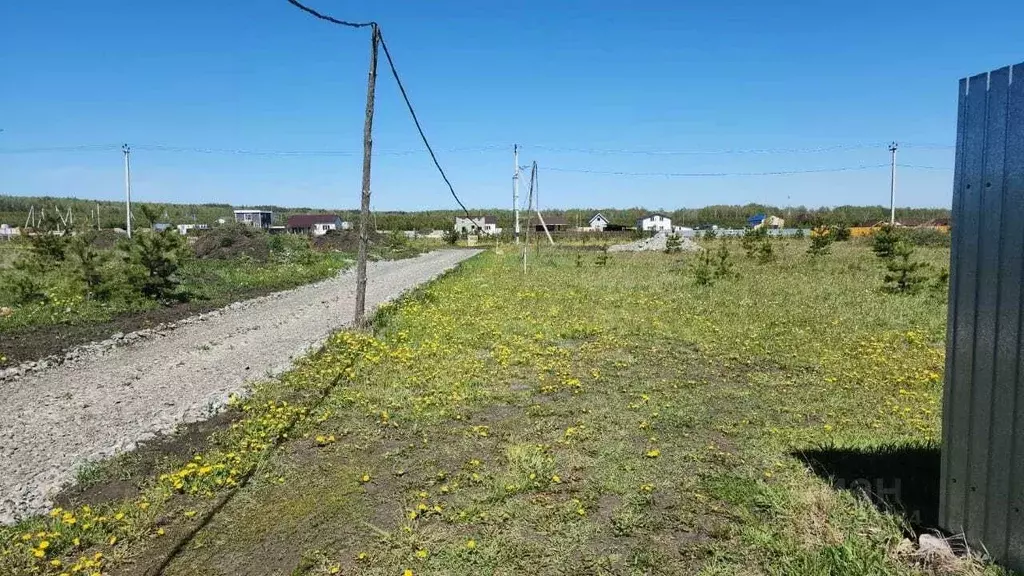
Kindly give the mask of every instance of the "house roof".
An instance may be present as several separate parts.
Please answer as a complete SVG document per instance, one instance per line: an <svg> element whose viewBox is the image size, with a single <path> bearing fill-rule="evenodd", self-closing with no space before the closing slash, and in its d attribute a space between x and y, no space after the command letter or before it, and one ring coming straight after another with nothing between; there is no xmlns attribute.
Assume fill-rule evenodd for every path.
<svg viewBox="0 0 1024 576"><path fill-rule="evenodd" d="M318 224L333 223L341 218L336 214L300 214L291 216L287 220L287 227L292 228L308 228Z"/></svg>
<svg viewBox="0 0 1024 576"><path fill-rule="evenodd" d="M497 224L497 220L494 216L484 215L483 218L485 224Z"/></svg>
<svg viewBox="0 0 1024 576"><path fill-rule="evenodd" d="M544 223L550 226L559 226L557 225L565 226L569 223L567 221L564 217L551 215L552 216L544 216Z"/></svg>
<svg viewBox="0 0 1024 576"><path fill-rule="evenodd" d="M762 222L766 219L766 215L762 213L763 214L756 214L748 218L748 224L754 225L758 224Z"/></svg>
<svg viewBox="0 0 1024 576"><path fill-rule="evenodd" d="M597 213L591 217L588 222L592 224L599 217L606 222L609 220L600 213Z"/></svg>
<svg viewBox="0 0 1024 576"><path fill-rule="evenodd" d="M659 216L663 218L668 218L668 216L662 213L650 213L645 215L640 218L641 221L650 218L654 216Z"/></svg>

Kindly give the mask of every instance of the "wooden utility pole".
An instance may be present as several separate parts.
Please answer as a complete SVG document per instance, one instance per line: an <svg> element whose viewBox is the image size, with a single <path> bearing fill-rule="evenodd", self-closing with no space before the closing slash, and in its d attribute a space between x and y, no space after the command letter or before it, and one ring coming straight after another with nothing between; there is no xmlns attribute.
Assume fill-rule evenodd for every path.
<svg viewBox="0 0 1024 576"><path fill-rule="evenodd" d="M362 173L362 186L359 227L359 246L357 260L357 279L354 321L357 326L363 325L365 318L365 306L366 300L368 235L371 192L370 188L371 178L372 128L374 111L375 87L377 72L379 31L377 26L374 22L371 26L371 44L364 127L364 151Z"/></svg>

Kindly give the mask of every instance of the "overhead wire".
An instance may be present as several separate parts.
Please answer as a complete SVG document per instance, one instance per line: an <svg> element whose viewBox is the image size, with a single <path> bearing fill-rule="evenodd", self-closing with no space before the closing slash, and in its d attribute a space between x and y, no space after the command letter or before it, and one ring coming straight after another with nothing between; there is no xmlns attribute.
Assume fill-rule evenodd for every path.
<svg viewBox="0 0 1024 576"><path fill-rule="evenodd" d="M554 167L545 165L543 169L559 172L565 172L603 175L645 177L726 177L749 176L764 176L787 175L821 173L853 171L887 168L890 164L875 164L843 167L797 170L786 170L751 172L645 172L611 171Z"/></svg>
<svg viewBox="0 0 1024 576"><path fill-rule="evenodd" d="M368 22L354 22L342 20L321 13L295 0L287 0L289 3L303 11L319 19L335 24L355 28L361 28L374 26L376 23L372 21Z"/></svg>
<svg viewBox="0 0 1024 576"><path fill-rule="evenodd" d="M378 25L377 29L378 39L383 50L393 76L418 132L438 171L449 189L451 194L458 204L466 214L467 218L472 219L468 210L456 193L449 179L440 164L423 130L419 120L405 88L399 76L391 54L383 35Z"/></svg>

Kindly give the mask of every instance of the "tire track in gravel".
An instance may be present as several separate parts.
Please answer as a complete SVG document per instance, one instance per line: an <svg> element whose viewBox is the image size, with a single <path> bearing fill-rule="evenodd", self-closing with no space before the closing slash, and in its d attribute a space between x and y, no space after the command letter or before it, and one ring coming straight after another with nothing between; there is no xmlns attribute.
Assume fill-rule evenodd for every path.
<svg viewBox="0 0 1024 576"><path fill-rule="evenodd" d="M332 279L229 306L205 321L187 324L154 337L0 385L0 519L3 524L49 509L49 498L73 480L76 467L131 449L138 443L172 431L179 423L203 420L224 404L231 393L244 391L248 383L288 369L294 360L319 346L334 331L351 323L354 314L355 270L349 270ZM369 263L368 268L367 307L372 309L443 273L480 251L442 250L404 260Z"/></svg>

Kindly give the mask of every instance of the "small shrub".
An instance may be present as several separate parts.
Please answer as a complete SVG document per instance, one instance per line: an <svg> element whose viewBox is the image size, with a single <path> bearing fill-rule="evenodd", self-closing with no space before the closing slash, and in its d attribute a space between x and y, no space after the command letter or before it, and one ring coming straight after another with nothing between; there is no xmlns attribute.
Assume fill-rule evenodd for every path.
<svg viewBox="0 0 1024 576"><path fill-rule="evenodd" d="M713 240L717 237L717 233L715 229L710 228L703 232L703 239L708 240Z"/></svg>
<svg viewBox="0 0 1024 576"><path fill-rule="evenodd" d="M736 276L731 259L727 243L723 241L715 253L715 261L714 276L717 278L730 278Z"/></svg>
<svg viewBox="0 0 1024 576"><path fill-rule="evenodd" d="M607 246L603 246L601 250L598 254L594 263L598 266L605 266L607 263L609 257L608 252Z"/></svg>
<svg viewBox="0 0 1024 576"><path fill-rule="evenodd" d="M794 233L793 238L801 240L805 238L805 232L803 228L797 228L795 232Z"/></svg>
<svg viewBox="0 0 1024 576"><path fill-rule="evenodd" d="M694 269L694 281L697 286L708 286L712 285L715 279L715 272L713 259L709 250L702 250Z"/></svg>
<svg viewBox="0 0 1024 576"><path fill-rule="evenodd" d="M848 225L841 223L832 226L831 230L833 241L848 241L851 237L851 231Z"/></svg>
<svg viewBox="0 0 1024 576"><path fill-rule="evenodd" d="M756 229L747 229L741 238L741 245L745 252L747 257L752 259L756 257L760 249L760 244L768 238L767 229L763 227Z"/></svg>
<svg viewBox="0 0 1024 576"><path fill-rule="evenodd" d="M128 282L140 293L153 299L164 300L178 296L177 291L180 281L177 272L186 255L184 239L179 235L168 230L160 232L139 233L129 241L125 241L120 247L124 262L128 265L127 276Z"/></svg>
<svg viewBox="0 0 1024 576"><path fill-rule="evenodd" d="M582 268L583 265L582 254L580 251L577 251L575 257L575 263L577 268Z"/></svg>
<svg viewBox="0 0 1024 576"><path fill-rule="evenodd" d="M774 261L775 257L774 249L772 243L766 238L757 246L756 255L757 261L761 264L766 264Z"/></svg>
<svg viewBox="0 0 1024 576"><path fill-rule="evenodd" d="M895 244L892 258L888 260L886 267L888 271L884 278L884 289L889 292L903 294L913 294L920 290L926 279L924 272L928 265L924 262L912 260L914 249L910 244L904 241L900 241Z"/></svg>
<svg viewBox="0 0 1024 576"><path fill-rule="evenodd" d="M881 227L873 233L872 242L872 250L880 259L887 260L894 256L896 245L900 239L899 234L895 228L887 224Z"/></svg>
<svg viewBox="0 0 1024 576"><path fill-rule="evenodd" d="M811 243L808 248L807 253L815 257L826 255L830 252L830 247L833 241L832 232L828 227L820 226L813 229L810 234Z"/></svg>
<svg viewBox="0 0 1024 576"><path fill-rule="evenodd" d="M456 245L458 241L460 236L458 231L452 229L444 232L443 239L445 243L452 246Z"/></svg>
<svg viewBox="0 0 1024 576"><path fill-rule="evenodd" d="M902 228L900 231L901 238L915 246L922 247L937 247L948 248L951 244L951 237L949 233L941 229L925 227L916 227L914 228Z"/></svg>
<svg viewBox="0 0 1024 576"><path fill-rule="evenodd" d="M666 244L665 253L677 253L681 251L681 247L682 243L681 238L678 234L673 233L668 236L666 240Z"/></svg>
<svg viewBox="0 0 1024 576"><path fill-rule="evenodd" d="M98 251L82 238L75 238L70 244L68 251L75 265L75 271L79 280L85 285L88 295L94 298L103 299L107 298L112 290L112 286L103 273L103 267L106 261L106 253Z"/></svg>

